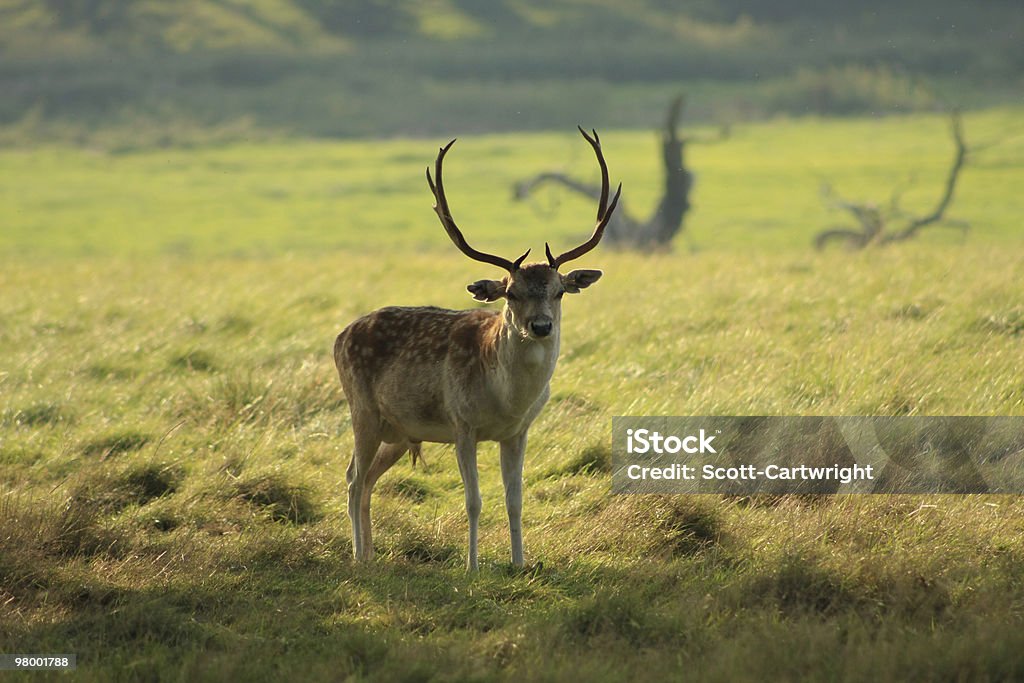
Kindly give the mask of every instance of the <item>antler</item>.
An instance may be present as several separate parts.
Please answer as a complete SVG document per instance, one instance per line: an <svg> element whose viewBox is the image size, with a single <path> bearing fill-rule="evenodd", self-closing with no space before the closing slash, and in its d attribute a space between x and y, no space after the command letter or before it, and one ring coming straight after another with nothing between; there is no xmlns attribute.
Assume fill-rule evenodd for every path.
<svg viewBox="0 0 1024 683"><path fill-rule="evenodd" d="M602 174L602 186L597 215L597 224L591 237L587 242L556 257L552 255L549 245L545 244L546 255L550 266L555 269L567 262L583 255L595 248L601 239L605 228L618 202L622 187L621 182L609 205L608 200L610 186L607 166L601 148L599 137L596 130L592 130L593 137L587 134L582 128L578 126L581 133L594 149Z"/></svg>
<svg viewBox="0 0 1024 683"><path fill-rule="evenodd" d="M472 259L506 269L511 273L518 269L531 250L529 250L513 262L502 257L478 251L472 248L468 243L454 221L444 192L442 176L442 167L444 156L457 140L453 139L446 146L441 147L435 163L436 186L428 166L426 173L428 184L435 198L433 209L437 214L446 232L456 246L466 255Z"/></svg>

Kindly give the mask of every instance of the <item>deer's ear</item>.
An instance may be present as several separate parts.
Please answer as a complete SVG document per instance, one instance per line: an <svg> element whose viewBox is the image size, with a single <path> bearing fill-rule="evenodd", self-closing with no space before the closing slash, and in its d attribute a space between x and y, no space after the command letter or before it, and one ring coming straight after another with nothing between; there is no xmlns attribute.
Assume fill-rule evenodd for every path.
<svg viewBox="0 0 1024 683"><path fill-rule="evenodd" d="M579 269L562 276L562 283L568 293L577 293L582 289L586 288L598 281L603 273L599 270L593 270Z"/></svg>
<svg viewBox="0 0 1024 683"><path fill-rule="evenodd" d="M506 286L504 281L488 280L479 280L467 286L467 290L473 295L473 298L479 301L492 302L504 297L506 292Z"/></svg>

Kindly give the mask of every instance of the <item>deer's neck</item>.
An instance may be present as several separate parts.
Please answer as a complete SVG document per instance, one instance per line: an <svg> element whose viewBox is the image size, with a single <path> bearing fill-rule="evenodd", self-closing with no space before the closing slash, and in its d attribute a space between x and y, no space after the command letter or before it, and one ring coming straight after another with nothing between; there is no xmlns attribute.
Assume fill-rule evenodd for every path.
<svg viewBox="0 0 1024 683"><path fill-rule="evenodd" d="M526 337L512 325L503 313L494 338L499 384L507 404L512 411L524 411L534 404L547 387L555 369L559 352L560 334L559 325L555 326L550 336L540 339Z"/></svg>

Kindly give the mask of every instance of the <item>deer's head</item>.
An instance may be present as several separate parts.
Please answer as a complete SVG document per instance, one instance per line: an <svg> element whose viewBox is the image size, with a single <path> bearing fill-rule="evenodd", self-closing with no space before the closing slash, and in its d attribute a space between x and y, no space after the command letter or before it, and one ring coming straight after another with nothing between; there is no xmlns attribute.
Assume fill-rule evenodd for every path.
<svg viewBox="0 0 1024 683"><path fill-rule="evenodd" d="M547 263L523 264L530 250L514 261L498 256L478 251L469 246L453 219L444 191L442 175L443 159L456 140L441 148L435 163L436 185L428 167L427 180L435 199L434 209L447 233L458 248L472 259L504 268L509 274L499 280L480 280L468 285L467 289L476 300L490 302L505 299L505 320L524 337L539 339L556 336L559 328L562 296L567 293L576 293L596 282L602 275L601 270L579 269L563 274L558 271L562 264L586 254L596 247L617 204L621 191L621 183L609 204L610 187L607 169L596 130L591 138L581 127L580 131L595 151L602 174L602 189L594 232L588 241L556 257L552 254L549 245L545 244Z"/></svg>

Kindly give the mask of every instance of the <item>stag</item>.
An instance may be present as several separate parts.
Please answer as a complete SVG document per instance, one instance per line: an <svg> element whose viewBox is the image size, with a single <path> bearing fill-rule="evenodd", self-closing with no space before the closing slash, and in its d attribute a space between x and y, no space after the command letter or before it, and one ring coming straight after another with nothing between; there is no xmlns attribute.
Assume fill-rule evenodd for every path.
<svg viewBox="0 0 1024 683"><path fill-rule="evenodd" d="M471 248L454 220L443 187L442 164L455 139L440 149L435 164L436 183L427 167L427 181L435 200L433 208L450 239L467 257L508 271L500 280L479 280L466 287L475 300L486 302L505 301L501 309L448 310L435 307L385 307L356 320L338 335L334 347L335 362L350 409L355 447L347 472L349 517L352 525L354 557L358 560L370 560L373 554L370 514L371 493L378 478L409 450L415 462L423 442L453 443L463 484L469 525L467 569L478 570L478 523L481 506L477 466L477 444L481 441L497 441L510 532L512 564L520 568L524 563L521 522L523 465L528 429L548 399L560 343L561 299L565 293L577 293L598 281L602 271L582 269L560 274L559 267L590 252L600 241L621 194L621 184L609 203L608 171L596 130L592 137L580 128L596 155L603 179L595 230L586 242L555 257L545 243L547 262L523 264L530 251L513 261Z"/></svg>

